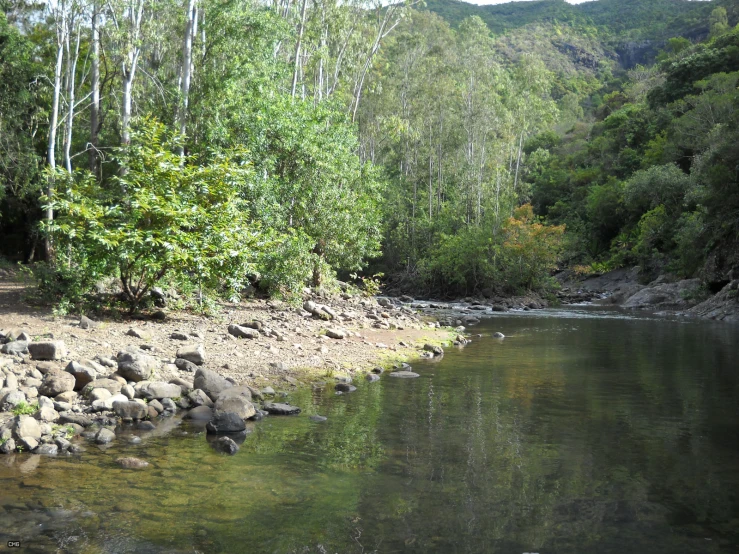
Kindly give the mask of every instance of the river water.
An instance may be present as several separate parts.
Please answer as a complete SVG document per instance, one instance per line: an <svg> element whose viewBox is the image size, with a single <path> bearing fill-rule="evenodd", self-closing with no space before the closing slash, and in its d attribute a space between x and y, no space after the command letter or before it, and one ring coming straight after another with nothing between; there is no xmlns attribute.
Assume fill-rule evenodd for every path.
<svg viewBox="0 0 739 554"><path fill-rule="evenodd" d="M378 383L360 383L358 392L338 396L330 388L292 392L287 400L305 409L300 417L271 416L253 426L237 455L230 457L211 450L201 429L173 418L132 445L124 432L107 451L90 444L80 457L43 458L26 454L0 457L0 550L10 540L20 540L23 552L384 553L733 553L739 550L739 327L727 324L628 317L584 308L495 317L470 330L483 336L461 350L449 349L441 361L414 363L419 379L382 378ZM145 470L124 470L114 463L120 456L135 456L151 462ZM329 417L323 424L308 420L310 413ZM506 334L504 341L491 336L496 330Z"/></svg>

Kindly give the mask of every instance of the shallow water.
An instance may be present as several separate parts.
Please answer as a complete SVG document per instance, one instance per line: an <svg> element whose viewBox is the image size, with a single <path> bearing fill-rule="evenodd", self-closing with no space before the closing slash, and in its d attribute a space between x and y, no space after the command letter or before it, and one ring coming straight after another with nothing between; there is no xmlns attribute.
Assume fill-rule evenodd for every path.
<svg viewBox="0 0 739 554"><path fill-rule="evenodd" d="M726 324L629 318L617 313L574 309L498 316L470 330L484 335L462 350L450 349L440 362L415 362L418 380L383 378L379 383L360 383L357 393L336 396L330 388L290 393L289 401L305 408L301 417L270 417L254 425L237 455L230 457L213 452L201 430L173 418L132 446L123 434L107 451L90 444L80 457L7 456L0 458L0 550L8 540L21 540L23 552L106 552L391 553L720 553L739 550L739 327ZM124 470L113 462L119 456L138 456L152 463L146 470ZM329 417L326 423L312 423L306 416L317 413ZM495 330L506 334L504 341L490 337Z"/></svg>

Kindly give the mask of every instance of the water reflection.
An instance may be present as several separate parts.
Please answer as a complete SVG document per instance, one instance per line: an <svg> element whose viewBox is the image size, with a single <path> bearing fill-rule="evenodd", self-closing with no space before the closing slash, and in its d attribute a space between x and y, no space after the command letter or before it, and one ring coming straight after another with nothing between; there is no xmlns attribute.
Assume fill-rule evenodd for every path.
<svg viewBox="0 0 739 554"><path fill-rule="evenodd" d="M737 360L739 329L726 324L616 318L518 316L499 316L475 329L484 336L461 351L450 350L439 364L415 364L422 378L359 384L359 392L336 397L330 389L293 392L288 400L305 408L304 417L270 417L254 426L236 457L221 456L210 449L199 428L171 419L174 431L145 433L137 446L121 438L107 451L90 445L80 458L45 458L23 455L0 458L0 541L21 539L30 551L107 552L379 552L704 553L734 552L739 549L739 429ZM144 471L123 470L113 461L124 454L144 458L152 464ZM306 416L319 413L329 420L316 425ZM488 335L501 330L508 338L499 342Z"/></svg>

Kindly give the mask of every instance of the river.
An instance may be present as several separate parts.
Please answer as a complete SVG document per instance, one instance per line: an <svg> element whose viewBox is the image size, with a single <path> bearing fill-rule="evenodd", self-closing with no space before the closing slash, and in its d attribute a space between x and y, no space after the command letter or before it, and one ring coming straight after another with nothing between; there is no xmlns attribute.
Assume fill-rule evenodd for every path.
<svg viewBox="0 0 739 554"><path fill-rule="evenodd" d="M470 329L477 337L463 349L448 349L443 359L413 363L418 379L383 378L377 383L358 383L359 391L337 396L331 387L290 392L288 401L305 409L301 416L271 416L253 425L235 457L216 453L207 443L202 429L173 417L132 445L132 432L123 432L111 448L101 449L89 443L81 456L51 458L23 454L0 457L0 541L20 541L22 552L122 553L126 552L323 553L642 553L657 554L726 553L739 551L739 327L731 324L630 317L611 312L575 308L513 315L503 314ZM145 470L121 469L114 461L120 456L135 456L151 462ZM309 414L325 415L327 422L310 422ZM506 339L492 338L494 331L504 332Z"/></svg>

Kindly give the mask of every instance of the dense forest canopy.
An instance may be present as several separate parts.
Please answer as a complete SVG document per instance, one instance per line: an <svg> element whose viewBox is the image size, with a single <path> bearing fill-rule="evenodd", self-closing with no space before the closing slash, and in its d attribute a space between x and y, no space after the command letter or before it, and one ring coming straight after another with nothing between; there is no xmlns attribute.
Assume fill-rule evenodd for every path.
<svg viewBox="0 0 739 554"><path fill-rule="evenodd" d="M445 0L385 5L366 1L304 0L58 0L43 2L0 2L0 250L9 259L32 263L44 295L71 308L86 301L89 290L112 278L132 311L140 307L154 285L174 287L204 303L221 295L235 298L254 287L286 297L308 285L329 287L336 276L384 274L389 282L419 294L490 294L552 289L552 271L568 266L590 273L637 263L645 280L667 271L701 278L716 289L738 265L739 224L737 86L739 71L739 8L734 1L602 0L576 5L556 0L478 6Z"/></svg>

